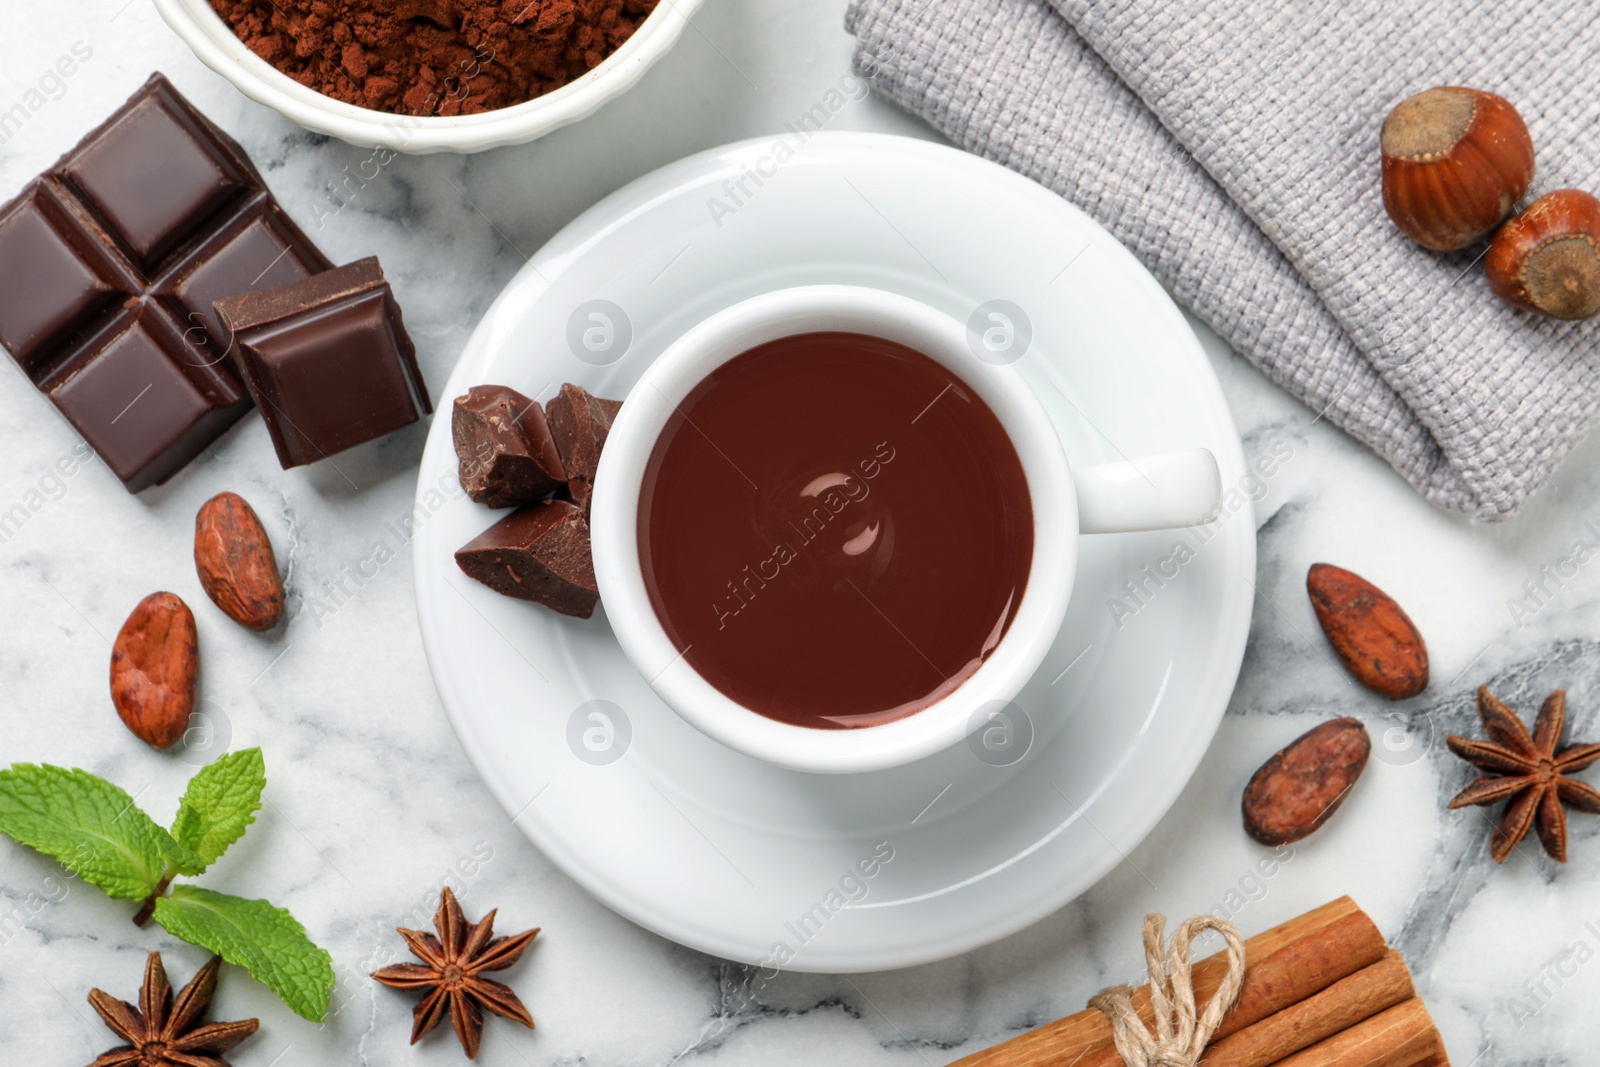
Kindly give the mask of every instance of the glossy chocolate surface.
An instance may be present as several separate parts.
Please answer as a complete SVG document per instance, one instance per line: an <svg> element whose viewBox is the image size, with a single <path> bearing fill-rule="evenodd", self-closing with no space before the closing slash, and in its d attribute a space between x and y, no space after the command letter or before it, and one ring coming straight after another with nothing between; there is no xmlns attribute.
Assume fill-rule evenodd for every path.
<svg viewBox="0 0 1600 1067"><path fill-rule="evenodd" d="M232 356L255 400L285 468L311 463L411 424L432 409L399 308L375 258L370 257L290 285L218 301L216 311L233 336Z"/></svg>
<svg viewBox="0 0 1600 1067"><path fill-rule="evenodd" d="M640 550L646 586L659 619L688 662L715 687L740 704L776 720L818 728L856 727L891 721L918 711L970 678L1003 637L1021 602L1033 556L1033 518L1030 494L1014 446L988 405L942 365L904 346L860 335L829 333L797 336L759 346L719 367L680 404L652 451L640 496Z"/></svg>
<svg viewBox="0 0 1600 1067"><path fill-rule="evenodd" d="M56 404L119 478L131 485L142 480L162 482L232 423L245 405L230 381L192 372L177 359L184 343L162 315L146 313L120 320L89 342L76 369L59 380L49 391Z"/></svg>
<svg viewBox="0 0 1600 1067"><path fill-rule="evenodd" d="M211 306L217 298L308 277L332 266L278 206L239 146L210 124L157 73L111 117L0 211L0 343L132 491L163 482L248 411L250 400L226 353L229 343Z"/></svg>
<svg viewBox="0 0 1600 1067"><path fill-rule="evenodd" d="M175 89L147 86L108 125L56 167L55 172L104 223L107 230L146 273L154 271L171 252L260 183L236 146L221 144L189 109L175 105Z"/></svg>

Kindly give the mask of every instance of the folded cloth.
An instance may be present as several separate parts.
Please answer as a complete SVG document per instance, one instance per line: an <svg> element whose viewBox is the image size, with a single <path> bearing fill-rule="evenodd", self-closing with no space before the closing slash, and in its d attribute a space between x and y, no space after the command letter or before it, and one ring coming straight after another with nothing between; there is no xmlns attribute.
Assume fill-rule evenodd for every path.
<svg viewBox="0 0 1600 1067"><path fill-rule="evenodd" d="M855 69L876 88L966 148L1007 165L1072 200L1115 234L1182 301L1274 380L1379 453L1430 501L1492 522L1512 516L1588 430L1600 397L1600 322L1562 323L1510 309L1491 294L1477 264L1483 246L1444 256L1424 250L1397 232L1382 208L1377 134L1392 105L1437 83L1485 88L1513 100L1529 124L1539 156L1533 195L1571 185L1600 193L1600 114L1593 90L1600 63L1600 28L1582 0L1522 0L1394 6L1375 0L1170 0L852 0L846 23L858 40Z"/></svg>

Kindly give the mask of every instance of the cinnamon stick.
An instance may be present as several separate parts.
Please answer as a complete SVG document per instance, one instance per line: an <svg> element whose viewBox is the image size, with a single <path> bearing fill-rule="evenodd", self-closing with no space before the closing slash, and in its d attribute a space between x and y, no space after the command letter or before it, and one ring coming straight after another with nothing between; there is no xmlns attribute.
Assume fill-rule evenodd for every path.
<svg viewBox="0 0 1600 1067"><path fill-rule="evenodd" d="M1357 907L1353 913L1344 916L1308 936L1287 944L1261 959L1252 971L1247 951L1247 969L1241 994L1213 1036L1213 1041L1223 1039L1319 992L1338 981L1382 959L1388 951L1387 941L1369 917Z"/></svg>
<svg viewBox="0 0 1600 1067"><path fill-rule="evenodd" d="M1243 992L1216 1033L1224 1038L1314 994L1382 959L1388 947L1373 922L1346 896L1245 941L1247 973ZM1051 1065L1094 1067L1119 1064L1109 1024L1099 1010L1087 1010L1035 1029L999 1045L963 1058L951 1067L1045 1067ZM1195 964L1192 973L1197 1003L1201 1008L1215 994L1227 969L1226 955L1220 952ZM1133 996L1134 1007L1148 1026L1153 1018L1147 986Z"/></svg>
<svg viewBox="0 0 1600 1067"><path fill-rule="evenodd" d="M1377 962L1209 1046L1201 1061L1201 1067L1267 1067L1298 1051L1305 1049L1415 996L1410 975L1399 953L1391 950Z"/></svg>
<svg viewBox="0 0 1600 1067"><path fill-rule="evenodd" d="M1422 1001L1414 997L1278 1062L1272 1067L1448 1067L1449 1061L1441 1038Z"/></svg>

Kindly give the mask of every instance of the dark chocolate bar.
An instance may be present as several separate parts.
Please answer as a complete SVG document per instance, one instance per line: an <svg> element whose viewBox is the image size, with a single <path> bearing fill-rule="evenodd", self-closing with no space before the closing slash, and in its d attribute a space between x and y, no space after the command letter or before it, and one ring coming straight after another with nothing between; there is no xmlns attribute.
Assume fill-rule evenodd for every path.
<svg viewBox="0 0 1600 1067"><path fill-rule="evenodd" d="M227 356L228 340L211 306L218 297L292 282L330 268L330 263L278 206L242 149L196 110L158 73L106 121L0 211L0 343L133 492L160 483L188 463L250 408L250 398Z"/></svg>
<svg viewBox="0 0 1600 1067"><path fill-rule="evenodd" d="M376 258L370 257L286 286L219 300L214 306L221 321L233 337L232 356L263 416L283 468L307 464L397 430L433 410L400 311Z"/></svg>
<svg viewBox="0 0 1600 1067"><path fill-rule="evenodd" d="M591 618L599 597L593 569L589 528L580 510L566 501L551 499L515 510L456 553L455 559L464 573L503 595L538 603L560 613L581 618Z"/></svg>
<svg viewBox="0 0 1600 1067"><path fill-rule="evenodd" d="M588 516L594 475L611 426L623 402L599 398L568 382L562 386L559 394L548 402L545 414L568 480L568 495Z"/></svg>
<svg viewBox="0 0 1600 1067"><path fill-rule="evenodd" d="M474 501L496 509L539 501L566 483L563 467L541 405L506 386L484 385L474 387L453 402L452 439L458 456L460 483Z"/></svg>

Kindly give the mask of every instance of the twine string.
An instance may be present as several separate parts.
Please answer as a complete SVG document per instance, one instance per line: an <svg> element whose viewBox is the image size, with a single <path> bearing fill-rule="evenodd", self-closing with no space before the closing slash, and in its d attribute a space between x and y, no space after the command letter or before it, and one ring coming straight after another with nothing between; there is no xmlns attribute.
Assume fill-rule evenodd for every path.
<svg viewBox="0 0 1600 1067"><path fill-rule="evenodd" d="M1193 916L1178 927L1165 954L1165 918L1159 914L1146 915L1143 937L1154 1023L1154 1034L1144 1023L1133 1004L1134 988L1125 985L1106 988L1089 1000L1088 1005L1102 1012L1112 1027L1114 1046L1127 1067L1195 1067L1224 1016L1240 996L1245 974L1245 947L1235 927L1225 919L1210 915ZM1228 969L1215 995L1198 1015L1193 985L1191 950L1194 940L1207 930L1214 930L1225 939Z"/></svg>

